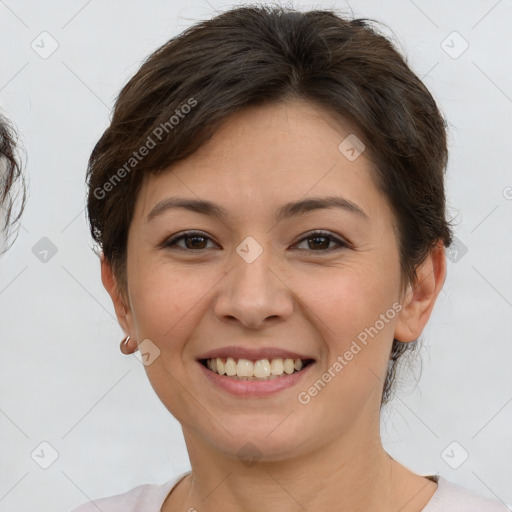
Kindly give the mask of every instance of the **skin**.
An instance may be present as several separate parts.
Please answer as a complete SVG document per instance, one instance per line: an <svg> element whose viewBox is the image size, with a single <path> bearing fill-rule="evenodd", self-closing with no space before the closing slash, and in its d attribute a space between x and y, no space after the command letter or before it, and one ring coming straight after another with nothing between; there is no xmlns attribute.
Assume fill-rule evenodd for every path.
<svg viewBox="0 0 512 512"><path fill-rule="evenodd" d="M427 322L446 276L446 259L443 244L438 244L418 270L418 284L400 295L401 278L394 217L383 195L376 189L365 153L350 162L337 147L354 129L312 104L299 100L261 107L251 107L232 116L203 148L165 172L146 180L137 199L127 245L127 289L120 289L108 261L102 260L102 281L112 298L120 325L132 339L131 352L145 338L157 346L161 355L145 368L156 394L182 426L193 471L168 496L161 510L253 511L271 508L275 511L310 510L420 512L435 492L437 484L408 470L383 451L379 430L381 394L393 337L408 343L418 338ZM313 356L316 361L308 380L266 398L239 398L213 387L198 368L196 358L210 350L228 345L275 346ZM327 386L305 406L296 397L325 373L365 327L371 326L397 302L402 310L379 331ZM342 196L357 204L368 216L368 220L336 207L315 210L275 223L275 212L286 202L331 195ZM172 196L211 200L230 212L225 220L180 209L168 210L148 221L147 215L158 202ZM241 258L235 249L249 235L264 249L252 264ZM195 240L180 240L177 246L161 248L162 241L186 230L199 230L209 238ZM257 447L261 456L255 465L245 465L236 454L248 441ZM337 243L303 236L318 228L350 244L335 251Z"/></svg>

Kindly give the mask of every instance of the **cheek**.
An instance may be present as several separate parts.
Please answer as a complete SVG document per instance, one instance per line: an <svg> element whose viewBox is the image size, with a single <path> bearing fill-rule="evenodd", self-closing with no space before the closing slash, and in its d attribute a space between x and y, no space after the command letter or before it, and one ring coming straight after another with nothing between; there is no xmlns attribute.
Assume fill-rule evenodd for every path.
<svg viewBox="0 0 512 512"><path fill-rule="evenodd" d="M380 401L380 392L385 376L393 338L394 322L396 311L392 308L394 288L387 276L378 275L360 268L348 270L324 280L325 286L309 296L308 306L314 311L320 320L313 320L321 333L328 359L322 362L322 380L331 382L322 393L323 398L317 401L319 407L335 404L334 410L342 410L344 415L354 418L368 401ZM337 412L327 421L331 421L334 429L338 421Z"/></svg>
<svg viewBox="0 0 512 512"><path fill-rule="evenodd" d="M325 339L339 339L342 344L356 336L361 330L372 325L392 306L397 284L391 272L376 271L372 263L365 265L360 264L341 268L329 269L329 271L315 274L302 275L295 283L294 289L300 291L297 294L310 312L315 314L311 317L313 322L322 326L325 333Z"/></svg>
<svg viewBox="0 0 512 512"><path fill-rule="evenodd" d="M327 349L328 359L324 364L325 371L337 375L331 390L333 400L342 400L348 408L365 402L374 391L380 387L386 371L393 338L395 311L392 307L396 284L392 273L376 272L374 265L362 266L355 268L345 269L325 280L322 290L309 297L314 300L311 306L320 318L322 323L317 322Z"/></svg>
<svg viewBox="0 0 512 512"><path fill-rule="evenodd" d="M149 338L159 346L176 346L169 344L169 340L180 340L189 333L198 315L202 314L203 308L207 301L208 292L215 282L215 278L210 280L205 273L173 268L169 265L148 265L134 272L130 286L130 294L133 314L138 335L140 339Z"/></svg>

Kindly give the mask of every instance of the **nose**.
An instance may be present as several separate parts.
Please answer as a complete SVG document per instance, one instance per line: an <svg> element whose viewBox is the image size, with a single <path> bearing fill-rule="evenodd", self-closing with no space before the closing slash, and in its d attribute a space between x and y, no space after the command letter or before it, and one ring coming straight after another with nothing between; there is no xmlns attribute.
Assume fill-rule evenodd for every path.
<svg viewBox="0 0 512 512"><path fill-rule="evenodd" d="M238 322L248 329L259 329L285 320L290 317L293 311L293 293L286 285L278 269L263 252L256 260L249 263L237 255L233 259L233 268L221 282L214 308L216 316L223 321Z"/></svg>

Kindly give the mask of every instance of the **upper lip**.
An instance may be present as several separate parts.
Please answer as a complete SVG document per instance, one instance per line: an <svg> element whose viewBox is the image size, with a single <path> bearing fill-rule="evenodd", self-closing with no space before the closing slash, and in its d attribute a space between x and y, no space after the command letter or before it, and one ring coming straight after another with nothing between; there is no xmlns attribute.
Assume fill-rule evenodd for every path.
<svg viewBox="0 0 512 512"><path fill-rule="evenodd" d="M202 355L198 359L224 358L231 357L235 359L240 359L242 358L251 360L270 359L278 358L289 359L313 360L314 358L306 355L275 347L261 348L247 348L239 346L230 346L212 350Z"/></svg>

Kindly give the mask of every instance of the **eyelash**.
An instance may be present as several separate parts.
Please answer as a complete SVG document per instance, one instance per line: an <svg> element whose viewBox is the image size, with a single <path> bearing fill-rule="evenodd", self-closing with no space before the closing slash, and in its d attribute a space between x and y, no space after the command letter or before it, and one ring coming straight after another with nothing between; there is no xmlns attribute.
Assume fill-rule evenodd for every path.
<svg viewBox="0 0 512 512"><path fill-rule="evenodd" d="M306 240L317 238L325 238L338 244L338 247L330 248L317 251L309 249L298 249L308 252L317 252L324 253L338 250L348 248L349 244L346 242L325 231L316 230L309 233L300 240L296 245ZM181 247L176 245L177 242L188 238L198 237L210 240L212 239L210 237L201 232L195 231L190 231L172 237L164 241L161 245L162 248L171 248L174 246L182 250L192 252L198 252L206 249L189 249L185 247Z"/></svg>

